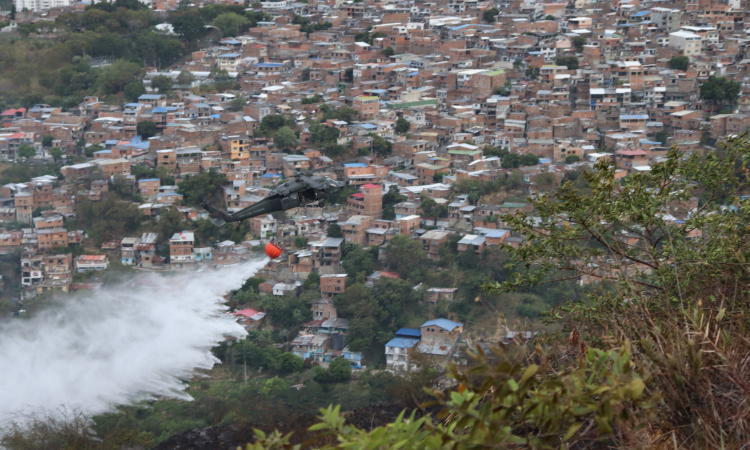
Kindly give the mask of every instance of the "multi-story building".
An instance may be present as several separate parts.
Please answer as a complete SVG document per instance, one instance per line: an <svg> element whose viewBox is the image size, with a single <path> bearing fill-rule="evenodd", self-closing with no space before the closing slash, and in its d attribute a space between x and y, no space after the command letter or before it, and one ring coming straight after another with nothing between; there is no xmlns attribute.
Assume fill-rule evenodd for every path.
<svg viewBox="0 0 750 450"><path fill-rule="evenodd" d="M322 297L333 298L337 294L343 293L346 287L347 275L345 274L325 274L320 276L320 286Z"/></svg>
<svg viewBox="0 0 750 450"><path fill-rule="evenodd" d="M669 47L682 51L683 55L691 58L692 59L701 55L702 39L700 35L687 31L677 31L669 34Z"/></svg>
<svg viewBox="0 0 750 450"><path fill-rule="evenodd" d="M138 180L138 186L142 197L145 198L155 197L159 193L159 189L161 185L161 180L158 178L148 178L144 179Z"/></svg>
<svg viewBox="0 0 750 450"><path fill-rule="evenodd" d="M359 117L362 119L366 119L373 118L377 113L379 109L379 98L376 96L359 96L354 98L353 107L354 109L359 112Z"/></svg>
<svg viewBox="0 0 750 450"><path fill-rule="evenodd" d="M353 215L347 219L347 221L340 224L341 229L344 236L345 242L356 244L362 246L366 245L366 230L370 227L370 223L373 218L368 216L360 215Z"/></svg>
<svg viewBox="0 0 750 450"><path fill-rule="evenodd" d="M33 194L30 192L20 192L15 194L14 198L16 211L17 221L23 223L32 223L32 214L34 209Z"/></svg>
<svg viewBox="0 0 750 450"><path fill-rule="evenodd" d="M382 188L380 185L370 184L361 185L361 192L353 194L347 199L347 210L353 214L369 216L377 219L381 217L382 213Z"/></svg>
<svg viewBox="0 0 750 450"><path fill-rule="evenodd" d="M195 240L193 232L184 231L179 233L175 233L170 239L170 264L172 269L184 269L193 267L195 262L194 247Z"/></svg>
<svg viewBox="0 0 750 450"><path fill-rule="evenodd" d="M137 256L136 247L140 242L140 238L134 237L127 237L122 239L121 244L121 263L124 265L135 265Z"/></svg>
<svg viewBox="0 0 750 450"><path fill-rule="evenodd" d="M440 248L444 242L446 242L449 237L452 233L447 231L439 230L429 230L418 238L422 241L423 248L426 252L429 258L434 261L438 261L441 259L440 252Z"/></svg>

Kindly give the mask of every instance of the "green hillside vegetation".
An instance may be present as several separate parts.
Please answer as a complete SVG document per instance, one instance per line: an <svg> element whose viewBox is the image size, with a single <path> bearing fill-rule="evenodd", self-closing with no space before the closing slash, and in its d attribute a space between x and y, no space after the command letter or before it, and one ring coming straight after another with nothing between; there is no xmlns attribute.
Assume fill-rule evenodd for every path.
<svg viewBox="0 0 750 450"><path fill-rule="evenodd" d="M166 15L166 22L173 25L176 35L165 34L154 27L165 20L136 0L118 0L112 3L103 2L88 6L83 13L66 13L57 17L54 22L44 21L18 25L21 37L0 35L0 108L31 106L38 103L45 103L67 109L82 102L84 95L98 95L109 102L124 102L127 91L140 92L144 66L164 69L184 58L207 33L206 24L218 20L219 16L234 14L243 18L233 29L240 32L270 17L261 12L247 11L242 6L207 5L203 8L181 8ZM99 68L91 67L92 58L106 58L112 59L112 64ZM53 39L34 37L38 35L54 35Z"/></svg>

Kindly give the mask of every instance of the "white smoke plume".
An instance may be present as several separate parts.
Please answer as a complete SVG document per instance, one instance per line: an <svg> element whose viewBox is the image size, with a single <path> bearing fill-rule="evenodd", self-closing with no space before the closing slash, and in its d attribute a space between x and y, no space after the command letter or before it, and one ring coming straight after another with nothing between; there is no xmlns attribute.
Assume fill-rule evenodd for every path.
<svg viewBox="0 0 750 450"><path fill-rule="evenodd" d="M210 369L217 361L209 351L228 335L243 336L246 330L225 314L221 296L238 287L266 264L265 259L221 270L208 270L167 276L145 273L117 287L107 287L93 294L77 295L65 300L65 304L42 312L29 320L13 320L0 324L0 423L16 418L18 414L37 411L53 411L61 408L78 410L90 415L109 410L113 407L159 396L169 396L188 400L184 380L192 376L195 368Z"/></svg>

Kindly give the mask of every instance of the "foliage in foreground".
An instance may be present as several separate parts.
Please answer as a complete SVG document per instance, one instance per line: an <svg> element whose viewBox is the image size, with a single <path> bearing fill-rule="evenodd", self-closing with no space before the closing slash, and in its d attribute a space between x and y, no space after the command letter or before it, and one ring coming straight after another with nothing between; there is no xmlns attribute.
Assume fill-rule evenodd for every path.
<svg viewBox="0 0 750 450"><path fill-rule="evenodd" d="M615 168L602 164L586 175L592 194L584 196L568 182L556 194L533 201L542 223L534 223L524 215L504 216L503 220L530 240L514 254L515 277L490 287L493 292L504 292L539 284L547 272L563 270L563 277L609 284L613 289L591 291L586 302L571 303L551 314L549 319L566 324L566 330L579 336L589 346L607 350L632 341L632 361L654 375L647 389L663 396L657 418L664 435L690 448L735 448L750 441L750 413L747 409L750 343L747 338L750 297L745 287L750 281L747 261L750 257L748 220L750 203L744 196L747 192L746 163L750 154L750 143L743 136L706 155L682 155L673 147L666 162L653 165L651 173L630 175L621 183L614 179Z"/></svg>
<svg viewBox="0 0 750 450"><path fill-rule="evenodd" d="M489 356L479 347L473 356L478 364L465 373L453 367L451 374L459 384L457 389L447 393L437 390L433 391L436 401L422 406L438 405L442 407L435 420L430 415L417 418L416 411L407 416L404 412L391 424L366 431L348 425L339 408L332 406L322 411L319 424L314 425L310 430L323 432L320 439L333 435L335 443L320 446L325 449L403 448L416 449L523 448L537 449L556 448L595 448L599 445L618 445L639 439L636 430L647 418L658 398L644 395L645 383L649 381L649 375L640 373L629 359L627 348L608 352L592 349L576 358L571 370L558 372L540 347L532 355L539 364L526 364L523 358L509 354L504 348L492 348ZM269 436L257 431L258 441L247 446L247 450L276 449L301 449L304 445L289 445L291 436L283 436L278 432ZM631 431L626 435L622 433L623 428Z"/></svg>

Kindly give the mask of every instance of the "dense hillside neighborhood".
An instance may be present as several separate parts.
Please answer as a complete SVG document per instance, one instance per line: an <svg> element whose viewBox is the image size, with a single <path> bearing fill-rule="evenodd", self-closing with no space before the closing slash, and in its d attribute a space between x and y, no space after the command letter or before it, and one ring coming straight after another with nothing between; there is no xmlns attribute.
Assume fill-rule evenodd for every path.
<svg viewBox="0 0 750 450"><path fill-rule="evenodd" d="M138 277L158 274L165 285L182 276L216 275L263 260L262 267L240 286L227 286L222 317L242 325L247 337L225 336L213 353L224 365L210 374L218 381L190 381L189 394L224 411L217 421L204 411L198 420L182 401L161 399L147 412L122 408L97 422L100 429L129 416L150 448L191 429L241 423L283 423L299 408L300 417L336 401L347 411L393 401L419 411L424 385L464 391L469 382L448 373L492 352L490 346L532 348L535 338L548 332L576 349L616 339L609 335L584 342L575 326L553 322L566 302L584 302L590 287L609 294L626 277L657 290L643 279L662 274L659 262L676 260L675 254L634 258L632 253L650 245L661 251L673 237L601 212L590 203L629 192L625 187L641 184L659 199L665 167L732 154L726 147L750 130L750 29L743 26L748 4L740 0L485 1L309 0L305 1L65 0L1 0L0 11L0 320L22 321L78 295L98 295L108 286L142 287ZM712 202L721 202L711 213L741 213L745 197L710 197L698 174L676 194L644 213L694 244L719 235L705 222L688 226ZM326 198L216 227L209 205L234 214L276 194L276 187L312 174L334 180L342 187ZM584 259L577 251L543 254L560 248L544 239L581 226L604 251ZM526 266L551 269L532 283L521 283L522 259L534 257ZM590 224L561 206L590 209L599 222ZM742 181L748 172L743 159L732 174ZM266 256L266 245L278 246L281 254ZM550 266L576 274L558 277ZM522 364L542 364L537 353Z"/></svg>

